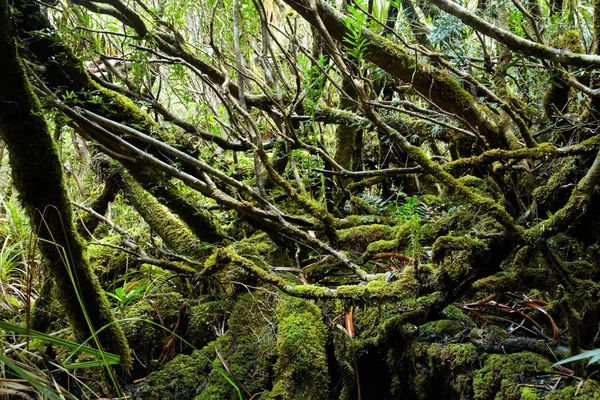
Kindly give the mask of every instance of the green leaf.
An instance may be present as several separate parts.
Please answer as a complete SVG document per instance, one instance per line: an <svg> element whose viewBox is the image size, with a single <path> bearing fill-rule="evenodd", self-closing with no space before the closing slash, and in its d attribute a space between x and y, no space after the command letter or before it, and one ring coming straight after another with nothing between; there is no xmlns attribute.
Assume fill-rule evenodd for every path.
<svg viewBox="0 0 600 400"><path fill-rule="evenodd" d="M59 394L57 391L50 389L52 386L51 382L46 381L44 378L33 373L20 366L11 359L7 357L0 351L0 362L7 366L9 368L22 379L27 381L31 385L36 388L39 392L51 400L63 400L65 393ZM70 395L69 398L73 398Z"/></svg>
<svg viewBox="0 0 600 400"><path fill-rule="evenodd" d="M567 363L586 359L590 359L587 365L600 361L600 349L595 349L568 358L555 363L553 366L561 365Z"/></svg>
<svg viewBox="0 0 600 400"><path fill-rule="evenodd" d="M548 81L551 85L562 89L563 87L563 85L562 85L558 82L551 79L548 80Z"/></svg>
<svg viewBox="0 0 600 400"><path fill-rule="evenodd" d="M0 321L0 328L9 331L25 336L27 335L31 338L40 340L47 343L68 348L74 351L80 351L98 358L102 358L102 353L110 364L116 364L120 363L120 356L110 353L105 352L74 342L55 337L35 330L27 330L26 328L8 323L4 321Z"/></svg>

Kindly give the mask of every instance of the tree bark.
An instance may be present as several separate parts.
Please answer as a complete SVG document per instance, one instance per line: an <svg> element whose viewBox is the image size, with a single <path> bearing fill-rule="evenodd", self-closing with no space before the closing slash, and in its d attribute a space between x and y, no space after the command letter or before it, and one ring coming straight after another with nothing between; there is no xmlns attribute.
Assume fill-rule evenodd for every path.
<svg viewBox="0 0 600 400"><path fill-rule="evenodd" d="M83 340L97 333L98 344L105 350L121 355L121 370L126 373L131 367L131 358L125 337L120 327L116 324L108 302L91 268L84 256L84 249L73 223L73 216L65 185L62 169L55 144L47 127L38 99L34 94L17 51L11 17L7 1L0 0L0 57L3 61L3 69L0 75L0 135L9 150L14 185L19 192L21 201L39 238L38 246L48 265L48 270L61 291L60 301L77 336Z"/></svg>

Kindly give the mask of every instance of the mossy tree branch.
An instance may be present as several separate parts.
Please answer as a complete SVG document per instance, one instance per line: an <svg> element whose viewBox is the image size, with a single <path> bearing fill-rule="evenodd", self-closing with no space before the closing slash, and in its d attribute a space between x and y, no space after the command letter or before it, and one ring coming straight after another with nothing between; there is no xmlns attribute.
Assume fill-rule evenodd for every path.
<svg viewBox="0 0 600 400"><path fill-rule="evenodd" d="M600 182L600 151L596 157L592 165L588 170L586 174L578 183L573 190L566 204L549 218L535 225L524 232L523 236L528 244L536 245L548 238L552 237L561 232L574 228L584 220L586 213L591 205L592 196L597 190L597 186Z"/></svg>
<svg viewBox="0 0 600 400"><path fill-rule="evenodd" d="M189 228L180 221L163 206L152 196L148 193L128 174L124 174L121 187L125 195L129 202L156 233L175 251L179 254L198 259L202 256L203 252L202 242L195 239Z"/></svg>
<svg viewBox="0 0 600 400"><path fill-rule="evenodd" d="M405 279L392 282L386 282L379 280L374 280L364 285L347 285L339 286L334 289L316 285L292 285L287 280L260 267L251 260L240 255L230 247L218 249L205 263L205 268L201 274L206 275L214 274L219 269L230 264L236 265L266 283L273 285L285 293L295 297L311 299L337 299L352 300L358 302L365 302L371 300L397 300L407 298L413 294L415 287L407 272Z"/></svg>
<svg viewBox="0 0 600 400"><path fill-rule="evenodd" d="M555 48L522 38L506 30L500 28L486 21L472 13L465 8L454 2L449 0L427 0L441 9L458 18L465 24L505 45L510 49L514 51L520 52L526 55L564 64L582 67L596 67L600 66L600 56L578 53L574 53L568 50Z"/></svg>
<svg viewBox="0 0 600 400"><path fill-rule="evenodd" d="M478 129L492 147L507 147L504 139L495 123L487 116L482 108L474 101L473 97L445 72L430 65L420 62L417 57L411 55L401 46L375 33L363 28L361 32L368 44L368 51L365 58L392 75L410 84L418 91L431 98L432 101L442 109L461 118ZM318 25L317 14L331 36L341 44L348 45L343 41L348 33L343 16L329 5L320 0L315 0L316 9L313 9L310 2L301 0L287 0L286 3L300 14L312 25Z"/></svg>

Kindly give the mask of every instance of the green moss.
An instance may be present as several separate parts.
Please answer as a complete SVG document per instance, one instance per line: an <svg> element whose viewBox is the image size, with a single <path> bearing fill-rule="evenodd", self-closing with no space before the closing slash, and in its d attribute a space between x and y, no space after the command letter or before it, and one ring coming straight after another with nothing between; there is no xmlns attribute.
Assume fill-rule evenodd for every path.
<svg viewBox="0 0 600 400"><path fill-rule="evenodd" d="M526 148L515 150L493 149L487 151L477 156L464 157L454 161L444 166L445 170L450 171L457 170L461 168L466 168L478 166L485 164L498 165L503 165L495 162L502 161L507 162L512 160L533 159L545 159L554 155L557 149L556 146L550 143L543 143L533 148Z"/></svg>
<svg viewBox="0 0 600 400"><path fill-rule="evenodd" d="M551 400L569 400L575 398L588 400L597 399L600 392L600 385L596 381L589 379L583 381L582 386L579 386L578 381L575 381L568 386L561 389L557 389L549 391L530 387L520 387L520 393L515 391L513 398L523 400L536 400L540 399Z"/></svg>
<svg viewBox="0 0 600 400"><path fill-rule="evenodd" d="M322 298L331 297L335 295L335 290L323 286L311 285L299 285L294 287L294 293L300 297L315 298Z"/></svg>
<svg viewBox="0 0 600 400"><path fill-rule="evenodd" d="M114 91L104 88L94 81L89 84L102 94L103 100L105 104L105 110L109 110L110 116L114 119L127 122L127 125L142 131L149 132L155 131L158 126L152 119L150 114L144 112L130 99Z"/></svg>
<svg viewBox="0 0 600 400"><path fill-rule="evenodd" d="M124 181L123 190L129 202L159 236L173 249L178 253L190 257L197 257L204 248L201 242L197 240L187 226L177 218L155 198L147 192L134 180L127 174L123 175ZM189 272L194 272L191 268Z"/></svg>
<svg viewBox="0 0 600 400"><path fill-rule="evenodd" d="M478 251L484 251L487 247L485 242L465 236L442 236L437 239L432 247L433 257L434 260L440 260L449 253L456 251L467 251L471 253Z"/></svg>
<svg viewBox="0 0 600 400"><path fill-rule="evenodd" d="M204 264L204 268L201 273L202 276L208 276L213 275L220 266L218 262L218 252L213 252L211 255L206 258Z"/></svg>
<svg viewBox="0 0 600 400"><path fill-rule="evenodd" d="M461 369L466 370L472 367L472 366L478 359L478 353L474 345L470 343L463 344L449 344L443 349L440 355L440 359L453 370Z"/></svg>
<svg viewBox="0 0 600 400"><path fill-rule="evenodd" d="M325 344L327 340L327 331L322 319L320 310L309 301L291 298L285 298L279 304L277 309L278 319L278 335L277 344L278 358L275 368L275 380L272 392L272 396L277 399L322 399L327 397L329 381Z"/></svg>
<svg viewBox="0 0 600 400"><path fill-rule="evenodd" d="M342 286L337 288L337 295L341 298L359 300L363 300L367 291L365 285L348 285Z"/></svg>
<svg viewBox="0 0 600 400"><path fill-rule="evenodd" d="M217 223L210 212L202 207L204 199L199 193L186 190L182 190L173 183L167 175L142 165L125 163L129 173L133 178L144 191L135 191L136 188L134 184L131 189L138 194L148 193L180 218L194 235L203 241L210 243L221 242L224 238L221 228ZM194 238L189 235L186 235L190 240ZM126 190L130 185L123 185ZM143 207L143 196L140 197ZM174 229L165 228L169 231L175 230ZM168 220L173 220L172 215ZM185 236L179 240L185 240ZM151 213L148 217L152 217ZM168 224L174 226L174 224Z"/></svg>
<svg viewBox="0 0 600 400"><path fill-rule="evenodd" d="M421 195L420 199L424 204L431 208L440 207L444 206L443 200L438 196L433 195L429 194L426 194L422 196Z"/></svg>
<svg viewBox="0 0 600 400"><path fill-rule="evenodd" d="M542 391L538 390L529 387L525 387L521 389L521 400L537 400L543 397L540 392Z"/></svg>
<svg viewBox="0 0 600 400"><path fill-rule="evenodd" d="M363 130L354 125L344 124L339 124L335 131L335 161L347 170L352 171L361 169L362 141L362 136ZM355 111L357 107L353 101L349 100L347 96L343 96L340 100L340 108ZM356 92L349 79L343 79L342 84L343 90L352 97L356 96ZM342 179L343 182L347 182L347 179Z"/></svg>
<svg viewBox="0 0 600 400"><path fill-rule="evenodd" d="M289 255L285 249L275 244L269 237L267 233L262 232L258 232L247 238L237 241L230 246L238 254L243 254L245 258L250 260L259 267L267 271L271 270L271 266L286 267L297 267L294 259Z"/></svg>
<svg viewBox="0 0 600 400"><path fill-rule="evenodd" d="M372 258L372 256L378 253L381 253L395 251L402 248L399 241L395 239L391 240L380 240L369 244L365 252L362 257L362 261L365 262Z"/></svg>
<svg viewBox="0 0 600 400"><path fill-rule="evenodd" d="M389 297L394 293L395 285L389 283L381 280L372 280L367 283L366 287L367 291L371 294L371 297Z"/></svg>
<svg viewBox="0 0 600 400"><path fill-rule="evenodd" d="M308 294L317 295L319 298L330 297L348 301L352 304L361 303L372 300L381 301L388 301L391 299L401 300L411 298L417 294L419 286L415 276L415 272L413 266L407 266L403 271L401 277L397 280L391 282L387 282L382 280L372 280L365 284L339 286L335 289L328 289L313 285L299 285L294 287L294 294Z"/></svg>
<svg viewBox="0 0 600 400"><path fill-rule="evenodd" d="M395 229L395 235L393 239L388 239L387 235L380 240L370 242L361 258L363 263L368 261L376 254L380 253L401 251L409 246L414 233L414 222L410 220L403 223Z"/></svg>
<svg viewBox="0 0 600 400"><path fill-rule="evenodd" d="M239 254L243 254L246 258L250 259L258 265L268 270L270 262L279 257L281 262L282 260L279 254L275 255L276 252L281 252L281 250L272 242L267 234L263 232L259 232L247 238L232 244L232 249ZM292 260L287 260L282 266L292 266L289 265Z"/></svg>
<svg viewBox="0 0 600 400"><path fill-rule="evenodd" d="M354 345L354 341L350 340L347 334L340 330L332 331L330 335L334 349L334 354L341 376L341 383L342 387L339 399L347 399L352 398L352 395L356 393L357 387L355 367L354 361L356 357Z"/></svg>
<svg viewBox="0 0 600 400"><path fill-rule="evenodd" d="M411 364L403 371L397 373L403 373L408 384L401 393L403 397L419 399L444 398L472 398L472 372L478 361L478 354L474 345L469 343L463 344L450 344L445 346L439 343L413 342L402 354L396 355L404 362ZM397 397L401 394L396 389Z"/></svg>
<svg viewBox="0 0 600 400"><path fill-rule="evenodd" d="M519 376L531 376L545 370L549 371L552 363L537 354L525 352L508 355L494 354L488 355L485 359L483 368L475 372L473 380L474 399L520 399L520 390L516 385L520 383Z"/></svg>
<svg viewBox="0 0 600 400"><path fill-rule="evenodd" d="M444 270L447 276L452 282L456 282L466 275L473 266L471 265L475 256L487 249L486 244L482 241L465 236L443 236L438 238L432 246L433 260L442 262Z"/></svg>
<svg viewBox="0 0 600 400"><path fill-rule="evenodd" d="M145 381L133 390L135 397L141 400L152 400L156 399L169 400L192 399L196 393L198 389L202 384L202 377L208 375L213 367L207 354L211 350L207 349L200 351L196 351L191 355L179 355L169 362L159 371L151 373Z"/></svg>
<svg viewBox="0 0 600 400"><path fill-rule="evenodd" d="M345 229L355 227L362 225L385 224L390 225L394 225L397 221L396 219L387 216L377 215L349 215L344 218L337 221L336 228L341 229Z"/></svg>
<svg viewBox="0 0 600 400"><path fill-rule="evenodd" d="M447 320L443 320L433 321L425 324L419 327L420 330L424 332L430 332L442 336L447 336L452 337L464 331L465 327L459 321L453 320Z"/></svg>
<svg viewBox="0 0 600 400"><path fill-rule="evenodd" d="M465 313L456 306L454 305L448 305L444 310L445 313L450 316L461 320L470 320Z"/></svg>
<svg viewBox="0 0 600 400"><path fill-rule="evenodd" d="M582 40L579 31L575 30L566 30L555 42L555 47L563 49L567 49L572 52L576 53L580 53L583 51Z"/></svg>
<svg viewBox="0 0 600 400"><path fill-rule="evenodd" d="M263 292L253 292L236 297L231 314L227 323L228 328L225 333L199 351L194 351L191 356L179 356L166 364L161 369L150 374L147 379L137 389L136 398L145 399L195 399L229 400L238 398L237 389L222 376L235 376L237 384L243 394L242 386L251 393L259 393L270 389L273 378L273 368L277 355L274 299ZM221 354L232 374L228 374L216 353L215 349ZM220 314L218 303L207 304L206 308ZM199 318L195 327L199 329L207 323Z"/></svg>
<svg viewBox="0 0 600 400"><path fill-rule="evenodd" d="M87 254L91 265L99 272L106 272L120 269L123 266L127 265L127 254L124 252L108 246L94 245L87 246ZM117 245L120 243L121 239L120 235L113 235L102 238L102 242L113 245Z"/></svg>
<svg viewBox="0 0 600 400"><path fill-rule="evenodd" d="M443 236L452 233L456 233L466 231L472 225L474 217L473 210L464 209L459 209L454 212L444 216L424 226L423 233L425 240L432 242L436 240L439 236Z"/></svg>
<svg viewBox="0 0 600 400"><path fill-rule="evenodd" d="M537 212L541 215L546 215L549 210L553 214L556 210L566 202L571 191L570 183L575 182L586 172L580 158L576 157L573 159L562 161L559 168L548 180L531 192L537 207Z"/></svg>
<svg viewBox="0 0 600 400"><path fill-rule="evenodd" d="M495 182L480 178L470 175L465 175L457 179L466 186L471 188L475 192L483 196L488 197L496 201L500 201L504 198L497 185L492 184Z"/></svg>
<svg viewBox="0 0 600 400"><path fill-rule="evenodd" d="M580 387L577 380L571 384L571 385L561 390L552 391L546 396L546 400L567 400L575 398L585 400L592 400L597 399L600 392L600 384L596 381L592 379L585 379Z"/></svg>
<svg viewBox="0 0 600 400"><path fill-rule="evenodd" d="M355 332L355 339L359 340L364 343L367 341L375 341L381 333L384 320L397 314L397 309L395 304L383 303L378 305L372 304L367 304L353 308L353 317ZM348 310L346 302L339 302L339 314Z"/></svg>
<svg viewBox="0 0 600 400"><path fill-rule="evenodd" d="M124 315L124 318L134 318L134 320L130 320L123 323L123 330L132 349L135 352L137 360L142 365L137 365L136 374L142 374L150 369L152 360L158 358L164 346L164 335L162 330L157 326L146 322L145 320L150 320L157 324L162 324L158 316L155 307L159 310L161 318L167 328L172 329L177 321L180 311L182 296L177 293L162 293L160 294L150 295L131 306Z"/></svg>
<svg viewBox="0 0 600 400"><path fill-rule="evenodd" d="M374 242L382 240L389 240L393 238L394 234L394 229L387 225L373 224L375 225L363 225L356 227L340 230L338 232L339 244L341 248L357 251L364 251L368 245Z"/></svg>
<svg viewBox="0 0 600 400"><path fill-rule="evenodd" d="M190 307L190 317L187 332L185 337L194 347L199 348L216 339L218 332L225 329L227 317L232 307L232 303L221 300L211 301Z"/></svg>
<svg viewBox="0 0 600 400"><path fill-rule="evenodd" d="M332 275L339 270L347 270L347 268L338 260L335 259L330 261L324 262L319 264L304 268L305 274L308 280L312 282L322 282L325 278L327 282L335 282L336 284L339 279L340 284L343 284L347 282L346 278L342 277L338 279Z"/></svg>

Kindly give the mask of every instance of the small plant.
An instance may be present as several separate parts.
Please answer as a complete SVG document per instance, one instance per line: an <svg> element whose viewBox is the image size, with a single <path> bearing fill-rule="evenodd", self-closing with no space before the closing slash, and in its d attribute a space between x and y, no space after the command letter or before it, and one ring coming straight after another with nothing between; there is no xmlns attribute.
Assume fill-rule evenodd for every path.
<svg viewBox="0 0 600 400"><path fill-rule="evenodd" d="M415 258L420 254L423 253L423 246L420 244L423 239L423 235L424 227L421 223L421 217L416 213L411 216L410 220L411 241L409 245L407 250L409 256Z"/></svg>
<svg viewBox="0 0 600 400"><path fill-rule="evenodd" d="M68 101L77 102L77 94L73 91L69 91L67 90L62 96L62 97L64 101Z"/></svg>
<svg viewBox="0 0 600 400"><path fill-rule="evenodd" d="M441 49L450 49L459 56L463 56L464 49L463 48L465 38L468 35L469 29L465 27L457 17L447 14L441 14L431 22L431 29L428 38L433 45Z"/></svg>
<svg viewBox="0 0 600 400"><path fill-rule="evenodd" d="M120 363L120 356L93 348L86 345L67 340L20 326L0 321L0 329L12 332L29 340L38 340L49 345L64 347L72 351L70 355L63 361L63 365L56 364L56 368L64 371L101 366L116 365ZM52 375L52 371L41 369L37 366L12 359L0 352L0 366L4 367L23 380L22 386L13 388L18 391L9 394L19 394L31 392L33 388L46 398L54 400L65 399L76 399L67 390L57 384ZM76 362L68 362L76 353L82 353L95 358L91 360ZM0 394L2 394L1 390L6 388L0 388ZM34 398L25 396L21 398ZM55 365L50 363L47 365Z"/></svg>
<svg viewBox="0 0 600 400"><path fill-rule="evenodd" d="M367 15L366 15L352 5L347 6L352 17L347 17L344 22L349 31L343 41L349 44L348 54L359 63L367 54L368 41L363 35L362 30L367 24Z"/></svg>
<svg viewBox="0 0 600 400"><path fill-rule="evenodd" d="M413 258L423 252L423 248L421 244L423 237L424 227L421 223L421 219L428 217L424 209L418 205L418 200L416 196L411 196L404 204L397 206L394 204L390 206L392 216L397 218L399 223L404 223L409 222L411 234L411 241L407 249L409 254Z"/></svg>
<svg viewBox="0 0 600 400"><path fill-rule="evenodd" d="M10 243L10 239L8 236L4 241L0 250L0 288L4 300L1 303L3 307L14 311L22 306L14 295L21 295L24 299L24 296L19 288L21 286L20 279L16 276L22 276L23 271L19 268L21 264L21 258L18 245L14 243Z"/></svg>
<svg viewBox="0 0 600 400"><path fill-rule="evenodd" d="M27 244L29 240L31 232L28 221L22 210L17 204L10 201L3 201L2 204L4 209L0 219L0 288L1 294L0 307L10 310L14 312L23 307L26 302L27 296L24 289L27 285L25 278L27 275L26 263L25 259L28 253L28 248Z"/></svg>
<svg viewBox="0 0 600 400"><path fill-rule="evenodd" d="M322 53L317 60L317 64L306 68L305 71L306 79L304 85L305 94L307 109L310 113L314 115L317 106L322 97L326 81L326 75L321 72L326 71L328 60Z"/></svg>
<svg viewBox="0 0 600 400"><path fill-rule="evenodd" d="M416 196L411 196L406 202L399 206L397 204L399 199L397 198L396 202L391 203L388 205L391 215L399 220L399 222L404 222L412 218L415 214L421 218L428 219L427 211L422 207L418 205L418 200Z"/></svg>
<svg viewBox="0 0 600 400"><path fill-rule="evenodd" d="M144 282L143 284L134 289L128 290L125 289L125 286L116 288L114 293L104 292L109 296L117 301L117 307L122 313L126 307L130 305L136 300L140 299L148 285Z"/></svg>
<svg viewBox="0 0 600 400"><path fill-rule="evenodd" d="M373 206L377 212L377 214L380 214L384 212L388 205L387 201L379 197L364 193L359 195L359 197L367 203Z"/></svg>

